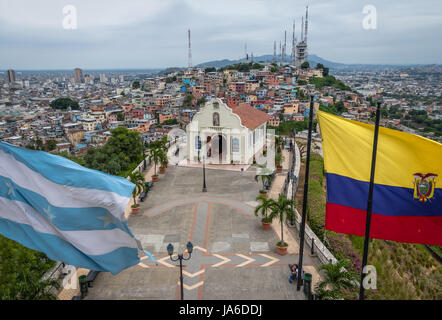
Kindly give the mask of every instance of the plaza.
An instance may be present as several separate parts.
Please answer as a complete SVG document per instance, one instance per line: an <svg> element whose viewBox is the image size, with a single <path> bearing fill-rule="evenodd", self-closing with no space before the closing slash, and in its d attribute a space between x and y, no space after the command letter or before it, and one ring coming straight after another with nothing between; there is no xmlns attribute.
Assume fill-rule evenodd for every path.
<svg viewBox="0 0 442 320"><path fill-rule="evenodd" d="M175 253L183 253L187 242L191 241L194 247L191 259L183 262L184 288L184 299L192 300L209 299L223 300L266 299L306 299L302 291L296 291L296 285L289 283L289 263L297 263L299 245L292 245L287 255L281 256L276 253L276 244L280 239L276 231L279 227L275 226L270 230L263 230L259 218L254 215L254 207L261 184L255 181L256 168L252 167L245 171L239 171L210 169L206 170L207 193L202 192L203 173L200 168L169 166L143 202L139 214L129 216L128 223L136 238L140 240L144 249L153 254L158 263L157 267L147 256L143 256L139 265L125 270L116 276L102 272L98 275L88 293L85 299L180 299L179 263L171 261L166 248L169 243L173 244ZM308 253L304 255L305 272L312 272L315 263ZM285 172L275 178L272 188L279 188L278 178L284 178Z"/></svg>

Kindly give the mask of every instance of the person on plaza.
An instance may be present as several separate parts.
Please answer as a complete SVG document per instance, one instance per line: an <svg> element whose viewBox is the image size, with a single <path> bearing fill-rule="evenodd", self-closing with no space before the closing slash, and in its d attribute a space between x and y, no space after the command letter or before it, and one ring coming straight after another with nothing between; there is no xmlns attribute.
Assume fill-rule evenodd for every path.
<svg viewBox="0 0 442 320"><path fill-rule="evenodd" d="M289 282L292 283L293 281L293 279L297 279L298 271L298 265L296 264L292 264L294 265L289 264L289 267L291 271L291 276L290 274Z"/></svg>

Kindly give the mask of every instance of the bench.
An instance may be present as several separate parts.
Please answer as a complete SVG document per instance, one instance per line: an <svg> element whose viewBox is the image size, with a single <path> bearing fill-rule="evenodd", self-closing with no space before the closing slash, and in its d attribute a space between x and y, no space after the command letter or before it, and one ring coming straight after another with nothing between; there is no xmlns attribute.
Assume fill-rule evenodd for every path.
<svg viewBox="0 0 442 320"><path fill-rule="evenodd" d="M88 286L88 287L92 287L92 283L95 279L99 273L101 271L97 271L91 270L88 274L86 279Z"/></svg>
<svg viewBox="0 0 442 320"><path fill-rule="evenodd" d="M265 180L264 185L265 190L269 190L270 188L270 184L266 181Z"/></svg>
<svg viewBox="0 0 442 320"><path fill-rule="evenodd" d="M84 299L80 296L73 296L71 300L81 300Z"/></svg>
<svg viewBox="0 0 442 320"><path fill-rule="evenodd" d="M153 182L151 181L147 182L145 182L145 185L148 192L153 186Z"/></svg>
<svg viewBox="0 0 442 320"><path fill-rule="evenodd" d="M147 195L147 190L146 192L142 192L140 195L139 199L142 203L143 202Z"/></svg>

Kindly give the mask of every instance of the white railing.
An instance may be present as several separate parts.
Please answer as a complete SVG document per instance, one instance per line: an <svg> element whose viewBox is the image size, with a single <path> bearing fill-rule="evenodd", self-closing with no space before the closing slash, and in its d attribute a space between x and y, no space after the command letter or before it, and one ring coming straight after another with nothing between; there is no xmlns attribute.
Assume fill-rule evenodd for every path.
<svg viewBox="0 0 442 320"><path fill-rule="evenodd" d="M310 251L313 255L317 255L321 262L325 264L331 262L336 264L337 260L334 256L328 249L311 229L306 223L305 228L305 243L310 247ZM296 177L297 182L293 187L293 179L290 180L287 192L288 194L292 194L292 189L294 186L296 192L299 182L300 184L299 178L301 159L299 148L295 141L294 145L296 158L293 173ZM302 217L295 208L295 226L298 232L298 238L300 235L300 226Z"/></svg>

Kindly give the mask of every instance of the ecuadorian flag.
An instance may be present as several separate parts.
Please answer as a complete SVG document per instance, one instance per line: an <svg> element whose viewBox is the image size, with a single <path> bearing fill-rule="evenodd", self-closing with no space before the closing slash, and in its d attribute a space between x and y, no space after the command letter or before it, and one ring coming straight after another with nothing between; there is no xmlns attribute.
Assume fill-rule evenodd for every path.
<svg viewBox="0 0 442 320"><path fill-rule="evenodd" d="M375 173L370 237L403 242L442 245L442 144L422 137L386 128L380 127L379 132ZM364 236L374 133L374 126L356 121L349 120L323 112L318 112L319 123L322 136L327 185L326 229L341 233Z"/></svg>

